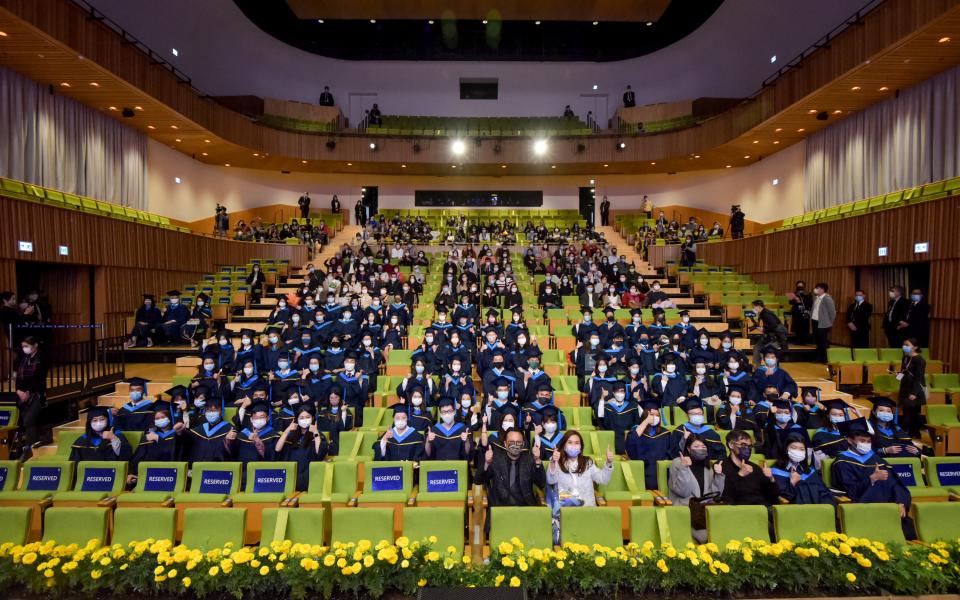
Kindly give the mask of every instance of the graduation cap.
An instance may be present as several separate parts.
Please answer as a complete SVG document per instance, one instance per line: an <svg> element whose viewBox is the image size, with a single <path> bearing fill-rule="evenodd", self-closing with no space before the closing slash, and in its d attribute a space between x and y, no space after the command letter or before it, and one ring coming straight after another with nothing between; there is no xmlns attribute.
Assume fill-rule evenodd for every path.
<svg viewBox="0 0 960 600"><path fill-rule="evenodd" d="M269 393L271 390L270 385L267 381L261 380L254 383L249 390L252 393L260 391L264 391Z"/></svg>
<svg viewBox="0 0 960 600"><path fill-rule="evenodd" d="M891 408L896 415L897 409L897 405L894 401L889 398L882 396L872 396L867 399L874 405L874 408L883 407Z"/></svg>
<svg viewBox="0 0 960 600"><path fill-rule="evenodd" d="M841 434L847 437L851 437L859 435L869 436L872 437L873 433L865 418L859 416L858 418L841 422L837 426Z"/></svg>
<svg viewBox="0 0 960 600"><path fill-rule="evenodd" d="M216 335L217 338L223 337L232 338L236 333L232 330L224 328L219 330Z"/></svg>
<svg viewBox="0 0 960 600"><path fill-rule="evenodd" d="M289 361L291 357L291 353L288 351L281 351L278 355L278 360L287 360Z"/></svg>
<svg viewBox="0 0 960 600"><path fill-rule="evenodd" d="M722 332L720 336L721 340L729 338L729 339L733 340L734 336L729 330L727 331Z"/></svg>
<svg viewBox="0 0 960 600"><path fill-rule="evenodd" d="M629 357L627 361L627 365L629 366L636 365L640 365L641 361L639 356L634 355L630 357Z"/></svg>
<svg viewBox="0 0 960 600"><path fill-rule="evenodd" d="M612 306L608 306L603 309L603 313L606 314L615 314L616 310Z"/></svg>
<svg viewBox="0 0 960 600"><path fill-rule="evenodd" d="M149 300L150 301L155 301L155 296L152 294L142 294L143 300L145 301Z"/></svg>
<svg viewBox="0 0 960 600"><path fill-rule="evenodd" d="M781 355L780 349L772 345L768 345L761 350L761 353L764 357L768 354L773 354L779 359Z"/></svg>
<svg viewBox="0 0 960 600"><path fill-rule="evenodd" d="M552 393L553 392L553 388L550 382L542 382L537 386L536 390L537 392L544 391L548 391Z"/></svg>
<svg viewBox="0 0 960 600"><path fill-rule="evenodd" d="M246 336L251 338L251 339L255 337L257 334L253 329L248 328L244 328L239 331L241 337Z"/></svg>
<svg viewBox="0 0 960 600"><path fill-rule="evenodd" d="M653 309L653 316L657 316L665 314L665 312L662 308L658 307L657 307Z"/></svg>
<svg viewBox="0 0 960 600"><path fill-rule="evenodd" d="M200 292L196 297L197 300L201 300L209 304L210 298L206 293Z"/></svg>
<svg viewBox="0 0 960 600"><path fill-rule="evenodd" d="M505 404L504 406L498 409L498 410L501 415L501 420L507 416L512 415L515 419L515 424L517 423L516 419L520 417L520 409L512 404Z"/></svg>
<svg viewBox="0 0 960 600"><path fill-rule="evenodd" d="M201 359L210 359L216 361L218 360L220 356L218 352L215 347L211 347L204 352Z"/></svg>
<svg viewBox="0 0 960 600"><path fill-rule="evenodd" d="M301 393L300 380L290 380L282 383L280 388L280 392L286 396L284 397L289 397L293 392Z"/></svg>
<svg viewBox="0 0 960 600"><path fill-rule="evenodd" d="M688 412L694 409L703 409L703 403L701 399L696 397L689 397L683 403L682 409L686 412Z"/></svg>
<svg viewBox="0 0 960 600"><path fill-rule="evenodd" d="M177 414L171 402L165 400L154 402L153 409L154 412L162 411L166 413L171 416Z"/></svg>
<svg viewBox="0 0 960 600"><path fill-rule="evenodd" d="M443 409L441 408L448 407L456 408L456 402L453 398L449 397L442 397L438 403L438 408Z"/></svg>
<svg viewBox="0 0 960 600"><path fill-rule="evenodd" d="M635 308L630 311L631 316L641 316L642 318L643 311L642 313L642 309L639 308Z"/></svg>
<svg viewBox="0 0 960 600"><path fill-rule="evenodd" d="M108 406L95 406L88 409L86 424L88 428L93 419L99 417L106 417L108 422L108 428L113 427L113 416L111 408Z"/></svg>
<svg viewBox="0 0 960 600"><path fill-rule="evenodd" d="M490 351L491 357L501 356L505 356L506 352L504 348L497 347Z"/></svg>
<svg viewBox="0 0 960 600"><path fill-rule="evenodd" d="M267 403L263 402L254 402L250 407L247 412L247 414L252 415L258 412L264 412L268 414L268 416L272 412L270 407Z"/></svg>
<svg viewBox="0 0 960 600"><path fill-rule="evenodd" d="M603 361L609 362L611 358L606 352L601 351L597 353L595 357L595 361L598 362L602 360Z"/></svg>
<svg viewBox="0 0 960 600"><path fill-rule="evenodd" d="M189 396L188 390L185 386L181 385L176 385L164 391L164 394L168 395L171 399L179 397L186 398Z"/></svg>
<svg viewBox="0 0 960 600"><path fill-rule="evenodd" d="M792 409L792 401L785 399L779 398L772 401L772 406L778 409L785 409L789 410Z"/></svg>
<svg viewBox="0 0 960 600"><path fill-rule="evenodd" d="M498 377L493 380L494 387L500 387L502 386L507 387L511 387L511 381L505 377Z"/></svg>
<svg viewBox="0 0 960 600"><path fill-rule="evenodd" d="M801 392L800 397L803 398L808 394L813 394L819 401L820 395L820 388L811 386L801 387Z"/></svg>
<svg viewBox="0 0 960 600"><path fill-rule="evenodd" d="M168 297L177 297L181 296L181 292L178 290L171 290L166 293Z"/></svg>
<svg viewBox="0 0 960 600"><path fill-rule="evenodd" d="M438 306L436 310L437 314L446 314L449 312L444 304L442 304Z"/></svg>
<svg viewBox="0 0 960 600"><path fill-rule="evenodd" d="M645 399L641 402L640 406L641 410L659 411L660 407L660 401L654 398Z"/></svg>
<svg viewBox="0 0 960 600"><path fill-rule="evenodd" d="M547 419L551 419L558 422L559 418L560 410L556 407L552 405L542 408L540 412L543 420Z"/></svg>
<svg viewBox="0 0 960 600"><path fill-rule="evenodd" d="M611 386L614 391L621 391L626 389L626 384L624 381L618 380L614 382L613 382L612 386Z"/></svg>
<svg viewBox="0 0 960 600"><path fill-rule="evenodd" d="M123 380L127 383L132 387L137 386L142 387L145 394L147 387L146 385L150 380L144 378L138 377L134 377Z"/></svg>
<svg viewBox="0 0 960 600"><path fill-rule="evenodd" d="M678 313L680 317L689 316L689 311L685 309L680 311Z"/></svg>
<svg viewBox="0 0 960 600"><path fill-rule="evenodd" d="M197 387L193 388L192 395L196 398L200 396L209 397L210 393L210 389L204 385L198 385Z"/></svg>
<svg viewBox="0 0 960 600"><path fill-rule="evenodd" d="M582 306L581 309L581 313L587 315L585 314L589 314L592 315L593 309L588 306Z"/></svg>
<svg viewBox="0 0 960 600"><path fill-rule="evenodd" d="M832 399L821 401L828 411L831 410L841 410L845 412L848 407L849 407L846 402L840 399Z"/></svg>
<svg viewBox="0 0 960 600"><path fill-rule="evenodd" d="M271 323L273 324L269 324L266 328L270 333L271 331L272 330L282 330L285 324L281 323Z"/></svg>
<svg viewBox="0 0 960 600"><path fill-rule="evenodd" d="M526 351L527 358L541 357L543 354L539 347L534 346Z"/></svg>
<svg viewBox="0 0 960 600"><path fill-rule="evenodd" d="M409 410L407 405L402 403L392 405L391 408L394 414L402 413L403 414L408 414Z"/></svg>
<svg viewBox="0 0 960 600"><path fill-rule="evenodd" d="M412 396L413 393L418 392L422 395L426 394L425 393L425 389L423 385L418 383L411 386L408 391L408 396Z"/></svg>

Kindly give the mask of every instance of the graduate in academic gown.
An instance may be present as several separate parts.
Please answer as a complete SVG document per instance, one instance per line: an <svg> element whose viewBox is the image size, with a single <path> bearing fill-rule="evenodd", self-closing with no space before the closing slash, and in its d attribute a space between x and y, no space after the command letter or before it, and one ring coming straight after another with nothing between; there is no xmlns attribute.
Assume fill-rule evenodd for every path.
<svg viewBox="0 0 960 600"><path fill-rule="evenodd" d="M561 440L565 432L565 428L560 426L560 420L563 416L561 411L556 407L552 405L543 408L541 412L541 422L535 425L535 430L536 434L539 438L541 450L541 460L549 461L554 451Z"/></svg>
<svg viewBox="0 0 960 600"><path fill-rule="evenodd" d="M912 500L910 492L887 462L873 451L873 435L865 419L858 418L840 423L840 430L847 440L849 449L839 454L831 467L831 485L842 492L854 502L863 503L894 503L899 505L902 526L907 540L917 539L913 522L908 515Z"/></svg>
<svg viewBox="0 0 960 600"><path fill-rule="evenodd" d="M433 420L426 399L426 391L424 387L419 385L413 385L409 390L406 398L400 403L408 408L407 413L407 422L410 427L425 434L428 429L433 425Z"/></svg>
<svg viewBox="0 0 960 600"><path fill-rule="evenodd" d="M284 383L291 381L296 381L300 379L301 373L294 368L293 360L294 354L285 350L278 354L276 368L269 373L268 377L271 383L271 392L275 394L279 392Z"/></svg>
<svg viewBox="0 0 960 600"><path fill-rule="evenodd" d="M225 462L233 459L228 439L231 432L235 435L230 423L224 419L221 405L216 399L208 399L203 409L202 417L190 429L187 439L187 450L186 455L188 462Z"/></svg>
<svg viewBox="0 0 960 600"><path fill-rule="evenodd" d="M705 331L699 332L694 326L690 324L690 318L689 311L682 310L678 312L681 319L680 323L673 326L668 335L672 338L679 336L680 346L685 349L693 349L697 344L698 333L706 333Z"/></svg>
<svg viewBox="0 0 960 600"><path fill-rule="evenodd" d="M184 426L182 422L174 422L173 411L167 402L156 402L155 407L154 420L152 425L142 433L138 445L134 451L131 459L129 472L132 476L137 474L139 464L144 461L155 461L170 462L178 460L181 455L182 437Z"/></svg>
<svg viewBox="0 0 960 600"><path fill-rule="evenodd" d="M754 385L757 396L761 396L768 387L775 387L779 396L787 394L792 398L798 397L798 386L788 372L780 367L779 353L775 348L769 347L763 351L764 364L757 367L753 377Z"/></svg>
<svg viewBox="0 0 960 600"><path fill-rule="evenodd" d="M235 335L233 331L228 329L223 329L216 333L217 345L208 345L204 347L204 356L210 355L214 358L216 372L221 373L229 373L234 371L234 361L236 356L236 352L232 342L232 337Z"/></svg>
<svg viewBox="0 0 960 600"><path fill-rule="evenodd" d="M323 360L322 346L315 338L312 330L308 327L300 327L297 341L292 350L295 360L294 368L299 371L308 368L310 358L316 356Z"/></svg>
<svg viewBox="0 0 960 600"><path fill-rule="evenodd" d="M559 426L560 430L567 430L567 425L566 420L562 412L557 410L554 404L554 391L550 382L540 382L532 391L536 393L532 401L522 407L523 419L525 427L540 425L542 422L544 411L553 410L558 412Z"/></svg>
<svg viewBox="0 0 960 600"><path fill-rule="evenodd" d="M370 392L369 378L366 374L357 371L357 354L352 351L347 351L343 356L342 371L327 376L330 387L338 389L345 405L353 410L357 427L361 427L363 423L362 413Z"/></svg>
<svg viewBox="0 0 960 600"><path fill-rule="evenodd" d="M258 369L268 372L276 370L280 354L288 351L287 346L281 339L280 330L282 326L278 324L267 326L267 337L269 345L261 348L261 352L262 364L258 364Z"/></svg>
<svg viewBox="0 0 960 600"><path fill-rule="evenodd" d="M297 491L306 491L309 486L309 477L311 462L322 461L326 458L329 448L327 439L320 430L314 418L315 412L312 406L302 406L297 409L295 418L291 419L276 441L275 450L276 455L280 461L297 462Z"/></svg>
<svg viewBox="0 0 960 600"><path fill-rule="evenodd" d="M820 397L820 389L816 387L803 387L800 391L800 402L796 409L797 415L797 423L807 429L815 429L829 423L828 416Z"/></svg>
<svg viewBox="0 0 960 600"><path fill-rule="evenodd" d="M779 495L794 504L836 504L835 498L823 481L819 473L813 465L811 458L812 454L808 441L793 432L786 436L782 447L784 452L778 457L771 471L779 487Z"/></svg>
<svg viewBox="0 0 960 600"><path fill-rule="evenodd" d="M72 445L69 460L74 461L128 461L132 455L132 450L129 443L119 430L114 427L113 415L109 407L101 406L96 406L88 409L85 431Z"/></svg>
<svg viewBox="0 0 960 600"><path fill-rule="evenodd" d="M659 410L659 403L655 400L649 399L641 402L640 423L627 434L625 445L626 452L630 460L643 460L644 466L645 485L646 489L658 489L657 472L657 461L664 460L672 460L680 453L674 444L671 432L661 425L661 418Z"/></svg>
<svg viewBox="0 0 960 600"><path fill-rule="evenodd" d="M318 408L321 408L326 398L327 391L332 387L332 379L322 372L322 357L316 354L314 354L309 357L306 367L301 373L300 385L302 398L316 404Z"/></svg>
<svg viewBox="0 0 960 600"><path fill-rule="evenodd" d="M375 461L396 461L400 460L415 461L424 460L424 438L421 433L408 424L408 407L403 404L397 404L392 407L394 412L394 425L383 434L373 445Z"/></svg>
<svg viewBox="0 0 960 600"><path fill-rule="evenodd" d="M129 385L129 392L130 400L117 409L113 425L118 431L143 431L153 424L154 412L154 402L147 392L147 384L149 380L138 377L134 377L125 380Z"/></svg>
<svg viewBox="0 0 960 600"><path fill-rule="evenodd" d="M671 435L672 439L673 451L679 454L685 446L685 439L692 434L696 434L703 438L707 445L710 459L719 460L725 456L725 447L717 431L711 426L707 424L702 402L697 398L690 398L684 403L683 408L687 415L688 421L675 429Z"/></svg>
<svg viewBox="0 0 960 600"><path fill-rule="evenodd" d="M167 292L169 299L169 304L163 314L159 330L162 334L165 341L173 344L181 342L181 328L188 319L190 315L189 310L181 304L180 300L181 292L178 290L171 290Z"/></svg>
<svg viewBox="0 0 960 600"><path fill-rule="evenodd" d="M246 328L240 330L240 348L236 350L234 360L231 371L237 373L248 360L252 361L255 372L261 372L266 371L265 361L263 355L263 346L255 343L256 333L251 329Z"/></svg>
<svg viewBox="0 0 960 600"><path fill-rule="evenodd" d="M785 453L785 441L788 435L799 436L809 445L810 441L806 429L796 423L794 416L796 412L792 402L784 399L777 399L772 401L771 413L764 432L762 448L762 453L766 456L775 457Z"/></svg>
<svg viewBox="0 0 960 600"><path fill-rule="evenodd" d="M150 294L143 294L143 305L136 310L135 315L135 324L131 333L131 337L127 344L128 348L136 346L142 342L148 346L153 346L152 338L155 334L156 330L162 322L162 314L160 310L156 305L154 296Z"/></svg>
<svg viewBox="0 0 960 600"><path fill-rule="evenodd" d="M748 394L745 388L739 387L730 387L726 399L716 413L716 422L719 429L728 431L735 430L753 431L754 439L761 439L760 430L754 417L753 410L746 401Z"/></svg>
<svg viewBox="0 0 960 600"><path fill-rule="evenodd" d="M640 412L637 404L626 392L626 385L622 382L617 382L612 387L612 394L601 397L597 412L598 418L602 429L614 432L615 452L619 455L625 452L625 439L627 434L640 424Z"/></svg>
<svg viewBox="0 0 960 600"><path fill-rule="evenodd" d="M722 368L721 361L721 355L719 351L713 348L710 344L709 332L705 329L701 329L697 334L697 340L696 344L692 346L688 354L688 363L692 366L699 361L703 362L710 373L716 373Z"/></svg>
<svg viewBox="0 0 960 600"><path fill-rule="evenodd" d="M471 455L472 438L468 426L456 420L456 406L453 398L445 397L440 400L438 410L439 421L427 430L424 450L426 458L432 460L467 460Z"/></svg>
<svg viewBox="0 0 960 600"><path fill-rule="evenodd" d="M551 378L541 367L542 351L536 346L532 346L527 351L526 364L523 365L524 371L522 385L522 389L519 395L518 401L522 407L536 400L537 390L543 385L548 385L552 390L552 382Z"/></svg>
<svg viewBox="0 0 960 600"><path fill-rule="evenodd" d="M272 398L280 400L280 409L273 417L275 429L281 432L288 428L291 423L296 420L299 409L306 405L313 406L314 402L304 402L302 396L300 383L301 379L285 381L278 387L276 392Z"/></svg>
<svg viewBox="0 0 960 600"><path fill-rule="evenodd" d="M816 429L812 441L812 445L815 451L820 452L829 457L834 458L842 452L848 450L846 439L840 432L839 425L848 419L848 411L854 411L843 400L834 399L821 401L826 410L820 411L825 413L827 422L822 426Z"/></svg>
<svg viewBox="0 0 960 600"><path fill-rule="evenodd" d="M249 423L238 431L235 438L231 443L237 461L242 463L243 467L242 472L246 473L247 464L253 462L270 462L276 460L275 446L280 433L272 427L272 410L267 402L256 401L248 410Z"/></svg>
<svg viewBox="0 0 960 600"><path fill-rule="evenodd" d="M897 414L898 409L896 403L887 397L875 396L869 399L874 405L869 419L874 431L874 450L886 458L916 458L920 456L920 451L908 432L901 428L898 423Z"/></svg>
<svg viewBox="0 0 960 600"><path fill-rule="evenodd" d="M463 366L463 362L458 356L454 356L451 361L449 367L449 372L442 377L440 387L440 393L442 396L459 399L464 391L468 390L473 393L473 382L469 371L464 370Z"/></svg>
<svg viewBox="0 0 960 600"><path fill-rule="evenodd" d="M672 356L667 356L662 363L662 370L654 375L650 384L649 394L660 402L660 407L671 407L683 402L686 397L688 385L684 377L678 374L678 363Z"/></svg>
<svg viewBox="0 0 960 600"><path fill-rule="evenodd" d="M319 430L325 433L330 443L329 453L336 456L339 452L339 440L341 432L353 429L354 419L350 408L344 406L340 392L335 388L331 388L322 400L322 407L318 408L317 419L317 425Z"/></svg>

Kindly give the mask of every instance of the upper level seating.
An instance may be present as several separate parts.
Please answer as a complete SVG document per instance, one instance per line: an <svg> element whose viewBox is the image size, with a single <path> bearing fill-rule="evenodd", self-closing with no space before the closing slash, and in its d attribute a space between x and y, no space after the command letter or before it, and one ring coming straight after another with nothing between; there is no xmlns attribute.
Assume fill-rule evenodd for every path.
<svg viewBox="0 0 960 600"><path fill-rule="evenodd" d="M420 135L453 136L458 135L499 137L504 136L563 135L589 135L594 131L578 118L554 117L473 117L469 118L422 116L384 115L380 126L367 126L366 132L390 135Z"/></svg>

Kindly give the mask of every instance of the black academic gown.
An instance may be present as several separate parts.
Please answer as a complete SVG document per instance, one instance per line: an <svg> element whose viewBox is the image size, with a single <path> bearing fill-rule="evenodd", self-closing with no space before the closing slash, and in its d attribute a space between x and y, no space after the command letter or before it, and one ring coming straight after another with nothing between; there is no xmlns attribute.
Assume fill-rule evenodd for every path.
<svg viewBox="0 0 960 600"><path fill-rule="evenodd" d="M645 489L658 489L657 466L657 461L664 460L673 460L679 453L673 441L671 431L658 426L654 431L647 427L641 435L637 435L636 428L632 429L627 435L625 445L626 452L630 460L639 460L644 462ZM666 493L666 489L661 491Z"/></svg>
<svg viewBox="0 0 960 600"><path fill-rule="evenodd" d="M833 487L842 491L854 502L869 503L897 503L909 507L911 503L911 494L901 481L894 470L878 455L872 452L865 457L848 450L838 455L831 469L831 483ZM869 478L878 465L889 473L888 480L872 483Z"/></svg>
<svg viewBox="0 0 960 600"><path fill-rule="evenodd" d="M845 437L840 434L838 430L826 427L820 427L815 432L812 441L812 445L815 450L822 452L828 456L834 458L841 453L848 450L848 445Z"/></svg>
<svg viewBox="0 0 960 600"><path fill-rule="evenodd" d="M602 429L614 432L615 451L618 455L625 453L625 438L628 432L634 429L640 422L640 412L636 403L631 400L626 400L618 404L611 401L605 402L604 413L601 423Z"/></svg>
<svg viewBox="0 0 960 600"><path fill-rule="evenodd" d="M424 438L422 434L412 427L408 426L402 436L398 434L395 428L391 428L393 435L387 442L385 452L381 453L381 443L379 438L374 444L375 461L419 461L424 459Z"/></svg>
<svg viewBox="0 0 960 600"><path fill-rule="evenodd" d="M199 423L190 429L187 445L187 456L189 462L227 462L233 459L231 450L225 445L226 437L231 428L230 422L221 420L213 425L205 422Z"/></svg>
<svg viewBox="0 0 960 600"><path fill-rule="evenodd" d="M454 461L466 460L469 458L464 448L464 443L459 436L465 431L469 432L469 428L461 422L454 421L448 429L443 423L437 423L428 429L437 435L431 443L431 453L426 457L432 460L456 460Z"/></svg>
<svg viewBox="0 0 960 600"><path fill-rule="evenodd" d="M128 402L121 406L114 418L114 425L117 430L122 431L145 431L153 425L155 410L153 399L145 398L138 403L134 404Z"/></svg>
<svg viewBox="0 0 960 600"><path fill-rule="evenodd" d="M278 460L297 463L297 491L307 491L309 484L309 475L311 463L317 461L323 461L328 453L328 443L326 438L321 432L320 436L321 440L319 453L316 449L314 435L308 431L304 433L298 427L297 431L289 433L286 441L279 455Z"/></svg>
<svg viewBox="0 0 960 600"><path fill-rule="evenodd" d="M718 433L709 425L696 426L691 423L687 422L674 430L671 435L671 440L674 447L674 451L679 455L680 451L684 446L684 439L683 434L684 430L688 430L693 434L698 434L706 442L708 449L710 460L721 460L726 454L724 445Z"/></svg>
<svg viewBox="0 0 960 600"><path fill-rule="evenodd" d="M171 426L168 431L153 431L159 438L155 441L148 440L147 436L151 431L143 431L139 443L130 460L130 474L136 474L140 463L145 461L150 462L170 462L178 460L181 455L181 436L177 435Z"/></svg>
<svg viewBox="0 0 960 600"><path fill-rule="evenodd" d="M801 480L795 485L790 482L791 471L775 467L771 469L779 488L779 495L789 500L791 504L835 504L835 497L826 486L817 470L808 465L804 471L801 467L800 474Z"/></svg>
<svg viewBox="0 0 960 600"><path fill-rule="evenodd" d="M69 460L74 462L83 461L128 461L132 455L132 450L128 441L118 430L114 430L115 435L120 441L119 453L114 451L111 443L105 441L98 435L87 427L87 432L80 436L72 445Z"/></svg>

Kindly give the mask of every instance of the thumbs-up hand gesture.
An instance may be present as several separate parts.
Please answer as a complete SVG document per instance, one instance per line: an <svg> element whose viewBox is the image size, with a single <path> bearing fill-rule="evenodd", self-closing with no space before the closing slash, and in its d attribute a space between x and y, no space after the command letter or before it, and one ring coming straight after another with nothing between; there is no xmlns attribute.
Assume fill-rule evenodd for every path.
<svg viewBox="0 0 960 600"><path fill-rule="evenodd" d="M560 451L558 449L554 449L554 450L551 456L551 463L558 463L561 457Z"/></svg>
<svg viewBox="0 0 960 600"><path fill-rule="evenodd" d="M715 474L720 475L721 475L723 471L722 468L722 464L718 461L714 463L713 467Z"/></svg>
<svg viewBox="0 0 960 600"><path fill-rule="evenodd" d="M460 438L462 442L466 442L468 439L468 434L466 430L465 430L461 432L460 437Z"/></svg>
<svg viewBox="0 0 960 600"><path fill-rule="evenodd" d="M432 430L430 430L427 435L427 442L431 442L435 441L436 437L436 433Z"/></svg>
<svg viewBox="0 0 960 600"><path fill-rule="evenodd" d="M878 481L883 481L887 480L887 472L881 469L879 464L877 464L873 473L869 476L870 482L874 483Z"/></svg>
<svg viewBox="0 0 960 600"><path fill-rule="evenodd" d="M790 477L790 484L794 486L796 486L801 480L801 476L799 472L795 470L791 472Z"/></svg>
<svg viewBox="0 0 960 600"><path fill-rule="evenodd" d="M393 436L393 432L392 427L385 432L382 438L382 439L387 440L391 439Z"/></svg>
<svg viewBox="0 0 960 600"><path fill-rule="evenodd" d="M226 439L231 440L231 441L236 439L237 437L237 432L235 428L231 428L226 437Z"/></svg>
<svg viewBox="0 0 960 600"><path fill-rule="evenodd" d="M491 445L487 450L485 454L485 462L488 467L493 461L493 448Z"/></svg>
<svg viewBox="0 0 960 600"><path fill-rule="evenodd" d="M681 463L685 466L690 467L692 464L692 458L686 455L681 455L680 457Z"/></svg>
<svg viewBox="0 0 960 600"><path fill-rule="evenodd" d="M146 436L147 441L156 442L159 438L159 437L155 432L151 431Z"/></svg>
<svg viewBox="0 0 960 600"><path fill-rule="evenodd" d="M764 476L769 479L773 479L773 476L772 471L770 467L764 465L761 470Z"/></svg>
<svg viewBox="0 0 960 600"><path fill-rule="evenodd" d="M611 463L614 461L615 455L615 454L609 445L608 444L606 451L606 453L607 463Z"/></svg>

